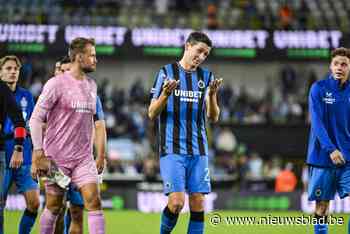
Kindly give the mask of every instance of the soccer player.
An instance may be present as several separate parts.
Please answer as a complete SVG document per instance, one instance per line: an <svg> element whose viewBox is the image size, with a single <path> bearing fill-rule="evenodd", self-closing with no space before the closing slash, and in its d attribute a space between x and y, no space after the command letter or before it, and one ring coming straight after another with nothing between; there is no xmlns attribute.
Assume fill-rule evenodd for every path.
<svg viewBox="0 0 350 234"><path fill-rule="evenodd" d="M151 93L151 102L148 111L150 120L158 119L160 162L160 169L164 187L164 192L168 197L168 203L162 214L160 232L162 234L170 233L176 224L178 216L184 204L185 190L189 193L190 219L187 233L204 233L204 194L211 192L208 162L208 146L205 126L207 118L213 122L218 120L220 111L217 101L217 91L223 79L214 79L213 73L198 66L208 57L213 44L206 34L199 32L192 32L186 40L184 53L181 61L163 66L156 77Z"/></svg>
<svg viewBox="0 0 350 234"><path fill-rule="evenodd" d="M13 155L15 145L15 141L13 137L14 133L14 127L10 118L7 118L4 123L3 128L3 132L5 136L6 162L5 178L3 186L5 203L9 189L14 181L19 192L23 194L26 202L26 209L24 212L19 225L19 234L29 234L35 222L39 206L39 191L38 184L31 176L32 143L29 135L25 138L23 148L23 153ZM1 67L1 80L6 83L15 96L18 107L21 107L23 118L27 126L33 110L34 106L34 99L31 93L25 89L21 88L17 84L19 76L19 72L21 64L19 59L15 56L5 56L3 59L3 64Z"/></svg>
<svg viewBox="0 0 350 234"><path fill-rule="evenodd" d="M17 105L15 96L10 89L4 82L0 81L0 132L1 130L0 139L0 234L3 234L3 216L5 205L5 198L3 189L5 171L6 163L4 143L3 132L3 126L5 121L7 117L10 117L14 127L13 135L14 139L14 149L12 157L18 159L22 157L23 159L23 143L26 136L25 123L20 109ZM5 76L10 73L12 77L19 73L18 67L19 68L20 63L13 62L9 57L3 57L0 61L0 77L4 72ZM18 166L17 161L14 166ZM5 66L3 65L8 64Z"/></svg>
<svg viewBox="0 0 350 234"><path fill-rule="evenodd" d="M309 110L311 118L311 128L308 148L307 163L309 166L309 176L308 195L310 201L316 201L315 218L319 221L314 227L314 234L328 234L327 218L329 206L329 201L334 199L336 191L342 199L350 194L350 124L349 120L350 112L350 85L348 79L350 67L350 51L345 48L337 48L331 52L330 74L326 79L315 82L310 89L309 98Z"/></svg>
<svg viewBox="0 0 350 234"><path fill-rule="evenodd" d="M95 43L93 39L81 38L76 38L70 43L69 53L71 64L70 71L54 77L49 80L45 85L36 105L30 121L30 126L34 149L33 167L32 168L33 174L43 175L47 174L51 163L55 163L60 170L77 186L82 195L84 201L84 205L88 212L88 221L89 233L94 234L105 234L105 226L98 186L98 172L92 154L93 116L96 112L96 83L86 75L96 70L97 59L96 58ZM61 208L65 190L55 183L46 183L46 206L41 216L40 225L40 234L53 233L56 220ZM47 129L45 133L45 137L43 142L43 125L46 121Z"/></svg>
<svg viewBox="0 0 350 234"><path fill-rule="evenodd" d="M54 75L56 76L61 74L65 72L70 70L70 66L71 66L69 57L68 56L64 56L61 60L56 62L55 64Z"/></svg>
<svg viewBox="0 0 350 234"><path fill-rule="evenodd" d="M74 233L83 233L83 210L84 206L83 199L78 189L74 185L70 185L67 194L67 199L70 203L70 206L66 213L64 208L63 209L57 221L55 229L55 233L59 234L63 233L68 234L69 232ZM104 165L106 149L106 130L104 118L104 114L101 101L98 95L97 97L96 102L96 113L94 116L95 129L94 142L97 153L97 158L96 163L98 168L98 172L100 175L103 171ZM70 70L70 58L66 56L56 63L55 72L56 75L66 72ZM62 221L64 216L64 222Z"/></svg>
<svg viewBox="0 0 350 234"><path fill-rule="evenodd" d="M64 234L75 233L83 233L83 212L84 204L83 199L79 191L76 186L70 185L67 195L67 199L70 203L69 209L67 211L64 217ZM96 113L94 116L95 129L94 130L94 143L96 150L97 157L96 158L96 164L99 176L102 176L105 160L105 152L107 139L106 138L106 130L104 117L104 113L102 108L102 104L99 97L97 95L96 106Z"/></svg>

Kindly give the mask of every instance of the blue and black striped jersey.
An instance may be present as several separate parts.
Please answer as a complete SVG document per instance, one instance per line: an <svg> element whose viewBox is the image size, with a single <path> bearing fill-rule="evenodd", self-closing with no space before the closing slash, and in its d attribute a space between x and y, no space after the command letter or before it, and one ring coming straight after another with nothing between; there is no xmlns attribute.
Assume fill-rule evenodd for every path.
<svg viewBox="0 0 350 234"><path fill-rule="evenodd" d="M163 83L165 79L172 79L180 81L178 86L168 98L167 105L160 114L157 119L158 124L159 146L160 155L169 154L207 155L208 155L208 145L206 129L206 113L205 100L207 89L210 83L214 78L212 72L199 67L194 71L187 71L178 63L173 63L162 67L158 73L151 91L151 99L156 99L161 95Z"/></svg>

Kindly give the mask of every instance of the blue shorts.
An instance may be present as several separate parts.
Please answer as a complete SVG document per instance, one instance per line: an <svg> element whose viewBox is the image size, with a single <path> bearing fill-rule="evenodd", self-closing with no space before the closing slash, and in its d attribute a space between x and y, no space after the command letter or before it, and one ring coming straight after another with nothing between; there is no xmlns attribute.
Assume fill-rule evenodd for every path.
<svg viewBox="0 0 350 234"><path fill-rule="evenodd" d="M205 194L210 193L211 189L208 162L208 156L191 155L167 154L160 157L160 170L164 188L164 193L167 195L173 192L183 192L187 191L189 194L194 193L201 193Z"/></svg>
<svg viewBox="0 0 350 234"><path fill-rule="evenodd" d="M70 201L71 204L78 206L84 206L84 204L82 196L80 192L76 186L72 186L72 183L69 187L67 194L67 201Z"/></svg>
<svg viewBox="0 0 350 234"><path fill-rule="evenodd" d="M324 168L309 166L309 174L308 197L309 201L326 201L333 200L337 191L341 199L349 195L350 191L350 165L346 164L345 166L337 168Z"/></svg>
<svg viewBox="0 0 350 234"><path fill-rule="evenodd" d="M4 193L6 197L8 195L7 194L13 182L15 182L17 189L18 193L24 193L31 190L38 190L39 188L38 183L32 178L31 173L31 165L23 165L18 169L6 168L5 170L4 183Z"/></svg>

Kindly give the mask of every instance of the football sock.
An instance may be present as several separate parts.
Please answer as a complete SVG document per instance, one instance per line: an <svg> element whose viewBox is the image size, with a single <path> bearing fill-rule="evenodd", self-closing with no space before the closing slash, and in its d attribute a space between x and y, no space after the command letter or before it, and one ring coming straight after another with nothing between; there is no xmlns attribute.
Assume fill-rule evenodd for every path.
<svg viewBox="0 0 350 234"><path fill-rule="evenodd" d="M37 216L37 212L32 212L27 209L26 208L22 216L19 226L19 234L30 234L32 228L35 222Z"/></svg>
<svg viewBox="0 0 350 234"><path fill-rule="evenodd" d="M314 234L328 234L328 227L327 220L327 216L320 216L316 214L315 213L315 217L317 220L317 224L314 225Z"/></svg>
<svg viewBox="0 0 350 234"><path fill-rule="evenodd" d="M169 206L166 206L162 213L161 220L160 234L170 234L174 227L175 227L179 214L172 213L168 207Z"/></svg>
<svg viewBox="0 0 350 234"><path fill-rule="evenodd" d="M51 211L46 208L44 208L44 210L42 214L41 213L40 222L40 232L38 233L43 234L54 233L56 220L57 220L58 215L54 215Z"/></svg>
<svg viewBox="0 0 350 234"><path fill-rule="evenodd" d="M188 234L203 234L204 232L204 211L199 212L191 211L190 216L190 221L188 227Z"/></svg>
<svg viewBox="0 0 350 234"><path fill-rule="evenodd" d="M98 210L96 211L88 211L88 223L89 233L92 234L105 234L105 227L104 216L102 210Z"/></svg>

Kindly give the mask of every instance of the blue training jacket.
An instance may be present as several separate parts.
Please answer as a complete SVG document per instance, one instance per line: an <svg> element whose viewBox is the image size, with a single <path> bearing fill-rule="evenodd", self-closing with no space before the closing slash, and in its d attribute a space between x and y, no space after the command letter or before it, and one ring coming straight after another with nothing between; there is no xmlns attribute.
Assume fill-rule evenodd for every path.
<svg viewBox="0 0 350 234"><path fill-rule="evenodd" d="M17 104L20 108L22 112L23 118L26 124L27 136L24 141L23 146L24 147L23 152L23 165L27 165L31 164L32 154L32 144L30 136L28 129L29 129L28 124L34 108L34 99L31 93L27 90L18 86L17 85L15 92L14 92ZM6 166L8 167L11 159L15 142L14 141L14 127L11 120L8 116L4 123L3 131L6 139L5 143L6 159Z"/></svg>
<svg viewBox="0 0 350 234"><path fill-rule="evenodd" d="M350 84L348 80L341 88L340 85L340 81L335 79L331 74L326 79L315 82L310 89L309 98L309 110L311 118L311 125L308 148L307 163L311 165L323 167L336 167L332 162L330 158L330 153L337 149L342 153L346 161L350 163Z"/></svg>

